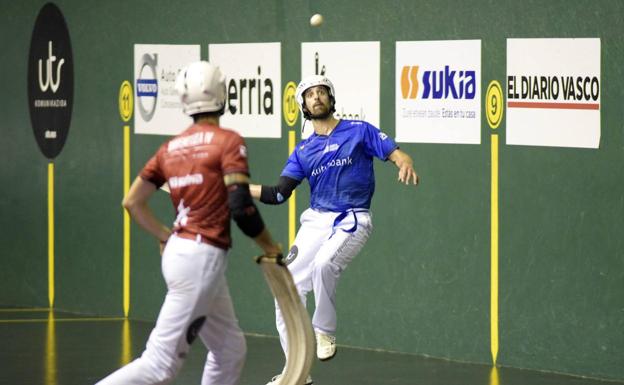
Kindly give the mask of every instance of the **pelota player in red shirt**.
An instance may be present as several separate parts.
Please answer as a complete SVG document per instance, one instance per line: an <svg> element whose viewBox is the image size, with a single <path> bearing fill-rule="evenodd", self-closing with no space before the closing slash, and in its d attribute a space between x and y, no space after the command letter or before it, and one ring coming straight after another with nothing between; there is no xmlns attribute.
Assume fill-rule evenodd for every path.
<svg viewBox="0 0 624 385"><path fill-rule="evenodd" d="M195 123L182 133L162 145L136 178L122 204L137 223L161 242L162 260L162 272L167 285L167 293L156 323L142 356L100 381L98 385L113 385L166 384L172 382L181 367L193 341L198 336L209 351L201 381L201 385L233 385L238 383L246 352L245 339L235 316L225 276L227 250L231 247L230 230L230 214L244 234L254 239L265 254L280 254L282 249L273 240L252 200L249 191L249 173L246 147L242 138L235 132L219 127L219 119L225 108L225 79L218 67L205 62L197 62L190 65L177 76L176 88L180 94L185 112L193 117ZM150 197L163 183L168 183L177 216L171 230L160 222L152 213L147 204Z"/></svg>

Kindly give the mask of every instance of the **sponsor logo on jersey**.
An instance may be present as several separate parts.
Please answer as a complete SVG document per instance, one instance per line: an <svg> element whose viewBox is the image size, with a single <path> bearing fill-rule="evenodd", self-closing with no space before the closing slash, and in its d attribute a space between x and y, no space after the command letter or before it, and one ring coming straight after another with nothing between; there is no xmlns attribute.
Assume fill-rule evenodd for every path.
<svg viewBox="0 0 624 385"><path fill-rule="evenodd" d="M182 188L191 185L199 185L203 183L203 176L200 172L195 174L190 174L183 176L177 177L173 177L169 178L168 182L170 189Z"/></svg>
<svg viewBox="0 0 624 385"><path fill-rule="evenodd" d="M324 148L323 153L333 152L337 150L338 150L339 146L338 144L329 144Z"/></svg>
<svg viewBox="0 0 624 385"><path fill-rule="evenodd" d="M191 208L189 207L185 207L184 204L184 199L181 199L177 207L177 214L176 218L174 222L174 228L178 228L182 226L186 226L186 225L188 221L188 212L189 214ZM170 188L172 188L171 185Z"/></svg>
<svg viewBox="0 0 624 385"><path fill-rule="evenodd" d="M167 149L168 152L184 149L190 147L207 144L211 143L214 133L212 132L199 132L194 134L174 139L169 142Z"/></svg>
<svg viewBox="0 0 624 385"><path fill-rule="evenodd" d="M334 167L338 167L349 166L353 164L352 159L351 157L345 157L347 158L343 158L333 159L329 161L324 165L318 167L312 171L311 175L313 176L317 176L326 171L330 168Z"/></svg>

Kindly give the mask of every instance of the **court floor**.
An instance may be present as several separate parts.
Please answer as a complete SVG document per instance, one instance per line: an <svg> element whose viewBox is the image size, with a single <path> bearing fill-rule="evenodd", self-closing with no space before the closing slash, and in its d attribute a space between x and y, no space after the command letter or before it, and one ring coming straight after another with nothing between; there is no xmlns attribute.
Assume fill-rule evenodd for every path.
<svg viewBox="0 0 624 385"><path fill-rule="evenodd" d="M142 351L153 324L149 322L124 320L120 318L92 318L44 309L0 309L0 385L78 385L93 384L118 367L138 356ZM493 369L486 365L459 363L413 355L392 353L345 347L340 346L337 357L327 363L315 362L312 373L316 385L616 385L624 383L598 380L508 368ZM283 358L277 338L254 335L247 335L248 355L240 385L263 385L283 366ZM174 385L198 384L206 352L202 344L195 344Z"/></svg>

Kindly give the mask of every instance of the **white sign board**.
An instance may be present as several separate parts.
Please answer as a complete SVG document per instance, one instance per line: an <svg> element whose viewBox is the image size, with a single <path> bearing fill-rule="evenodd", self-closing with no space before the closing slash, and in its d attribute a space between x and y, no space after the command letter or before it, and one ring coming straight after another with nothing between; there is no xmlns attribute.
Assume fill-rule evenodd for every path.
<svg viewBox="0 0 624 385"><path fill-rule="evenodd" d="M209 62L219 66L226 77L226 88L227 102L225 112L221 119L221 125L236 131L244 137L267 138L281 138L281 43L240 43L238 44L208 44Z"/></svg>
<svg viewBox="0 0 624 385"><path fill-rule="evenodd" d="M481 40L458 40L456 41L410 41L396 42L396 69L395 98L396 140L400 142L437 143L481 144Z"/></svg>
<svg viewBox="0 0 624 385"><path fill-rule="evenodd" d="M134 119L135 133L142 134L175 135L181 132L192 124L192 119L183 112L179 96L175 89L175 81L178 73L190 63L200 60L200 45L152 45L134 44L134 64L135 108Z"/></svg>
<svg viewBox="0 0 624 385"><path fill-rule="evenodd" d="M334 85L336 94L336 109L335 118L342 119L364 120L379 128L380 114L379 100L380 88L380 42L326 42L324 43L301 43L301 73L302 79L308 76L318 74L327 76ZM302 137L306 139L312 132L312 124L307 122Z"/></svg>
<svg viewBox="0 0 624 385"><path fill-rule="evenodd" d="M563 147L599 148L601 128L600 121L600 67L601 47L599 38L564 39L507 39L507 80L505 85L507 100L506 123L506 144Z"/></svg>

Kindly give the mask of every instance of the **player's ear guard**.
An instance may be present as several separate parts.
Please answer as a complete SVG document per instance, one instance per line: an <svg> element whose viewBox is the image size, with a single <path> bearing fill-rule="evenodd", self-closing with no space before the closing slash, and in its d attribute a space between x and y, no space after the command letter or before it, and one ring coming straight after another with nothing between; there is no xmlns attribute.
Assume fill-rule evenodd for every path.
<svg viewBox="0 0 624 385"><path fill-rule="evenodd" d="M254 238L260 234L264 230L265 226L263 221L254 203L249 190L249 185L245 183L236 183L228 186L228 202L232 217L242 232L249 237Z"/></svg>

